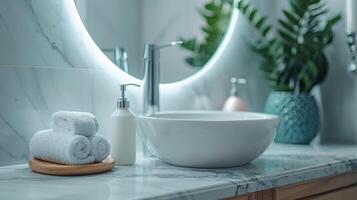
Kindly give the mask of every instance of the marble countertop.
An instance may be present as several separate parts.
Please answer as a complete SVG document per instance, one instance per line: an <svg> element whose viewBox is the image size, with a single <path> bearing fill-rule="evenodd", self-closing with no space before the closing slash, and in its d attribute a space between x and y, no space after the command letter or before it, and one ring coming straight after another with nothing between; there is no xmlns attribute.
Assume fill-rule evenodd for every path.
<svg viewBox="0 0 357 200"><path fill-rule="evenodd" d="M119 167L108 173L95 175L74 177L60 177L37 174L32 172L27 165L13 165L0 167L0 199L34 199L38 200L47 199L82 199L91 200L104 199L109 200L122 199L215 199L229 197L300 182L344 173L353 171L357 171L357 145L351 146L342 145L312 146L278 145L274 144L260 157L251 163L241 167L222 169L193 169L171 166L164 163L155 158L140 158L135 166L129 167Z"/></svg>

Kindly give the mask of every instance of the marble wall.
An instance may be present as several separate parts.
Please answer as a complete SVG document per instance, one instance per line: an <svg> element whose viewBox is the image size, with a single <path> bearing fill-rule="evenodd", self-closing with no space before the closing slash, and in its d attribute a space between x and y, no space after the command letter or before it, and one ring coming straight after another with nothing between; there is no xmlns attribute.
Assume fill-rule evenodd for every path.
<svg viewBox="0 0 357 200"><path fill-rule="evenodd" d="M51 1L35 0L0 0L0 145L0 165L26 162L28 155L28 144L33 133L40 129L47 128L51 113L61 109L93 112L98 118L101 127L99 132L110 140L110 115L115 105L115 101L119 91L119 84L128 82L141 83L140 81L127 75L121 71L102 54L87 32L80 19L73 1L69 0L55 0ZM215 55L205 68L187 79L176 83L161 85L162 110L203 109L220 109L229 92L229 77L234 76L242 76L248 78L249 83L244 90L242 95L248 102L250 109L254 111L262 110L266 96L269 92L265 81L257 68L259 61L248 49L243 41L254 35L251 28L243 18L238 18L229 29L229 34ZM347 51L344 38L344 26L342 22L337 28L336 42L328 49L331 66L331 71L326 82L322 87L322 98L325 115L325 132L321 135L324 142L336 141L357 143L357 129L355 121L356 83L357 78L349 77L344 68L347 63ZM132 88L128 91L134 111L140 114L142 94L140 89ZM330 7L335 12L343 9L343 4L330 0ZM266 9L266 13L272 13L275 8ZM264 2L256 1L260 7L264 7ZM235 21L237 16L235 12Z"/></svg>
<svg viewBox="0 0 357 200"><path fill-rule="evenodd" d="M0 139L0 165L7 162L14 163L26 161L28 154L28 145L31 137L37 130L49 128L50 117L52 113L58 110L66 110L87 111L95 113L98 118L101 125L105 124L108 117L114 108L116 95L113 91L119 90L118 81L114 75L101 70L89 70L65 68L32 67L14 66L1 66L0 69ZM109 136L108 132L110 130L108 126L101 126L99 134Z"/></svg>

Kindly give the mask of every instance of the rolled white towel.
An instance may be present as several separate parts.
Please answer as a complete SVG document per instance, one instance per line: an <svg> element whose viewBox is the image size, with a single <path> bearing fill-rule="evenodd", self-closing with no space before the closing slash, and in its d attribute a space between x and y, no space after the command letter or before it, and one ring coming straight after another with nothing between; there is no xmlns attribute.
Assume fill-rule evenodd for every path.
<svg viewBox="0 0 357 200"><path fill-rule="evenodd" d="M104 138L100 136L92 136L94 137L90 137L89 139L91 143L91 148L90 155L94 156L95 160L95 162L100 162L102 161L109 156L110 152L110 143Z"/></svg>
<svg viewBox="0 0 357 200"><path fill-rule="evenodd" d="M32 138L30 144L30 152L33 157L52 162L63 164L89 164L94 162L94 156L90 156L90 141L86 137L78 135L71 135L67 134L55 133L51 130L43 130L36 133Z"/></svg>
<svg viewBox="0 0 357 200"><path fill-rule="evenodd" d="M89 137L95 135L99 128L98 122L96 118L93 114L86 112L82 112L62 111L58 111L52 115L51 128L55 131L53 132L69 133L67 134L81 135Z"/></svg>

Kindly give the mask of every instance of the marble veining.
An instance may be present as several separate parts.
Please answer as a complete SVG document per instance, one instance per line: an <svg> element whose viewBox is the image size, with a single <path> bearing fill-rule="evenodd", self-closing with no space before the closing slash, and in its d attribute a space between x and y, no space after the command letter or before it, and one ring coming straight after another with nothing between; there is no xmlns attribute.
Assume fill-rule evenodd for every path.
<svg viewBox="0 0 357 200"><path fill-rule="evenodd" d="M177 167L166 164L155 158L140 158L135 166L127 167L121 166L108 173L96 175L75 177L57 177L38 174L31 172L27 165L13 165L0 167L0 199L69 199L84 198L89 200L94 199L188 199L214 199L237 196L252 192L283 186L319 178L357 171L357 146L311 146L273 145L260 157L251 163L241 167L221 169L194 169Z"/></svg>

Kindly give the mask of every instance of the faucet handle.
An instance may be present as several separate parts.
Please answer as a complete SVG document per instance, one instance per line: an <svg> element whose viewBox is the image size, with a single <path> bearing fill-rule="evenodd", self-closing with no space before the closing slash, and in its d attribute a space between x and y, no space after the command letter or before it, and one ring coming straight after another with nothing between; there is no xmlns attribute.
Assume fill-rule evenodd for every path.
<svg viewBox="0 0 357 200"><path fill-rule="evenodd" d="M180 45L183 44L183 41L177 40L179 41L174 41L168 44L161 45L151 44L146 44L144 50L144 59L152 59L156 56L158 58L160 53L159 52L160 49L172 46Z"/></svg>

